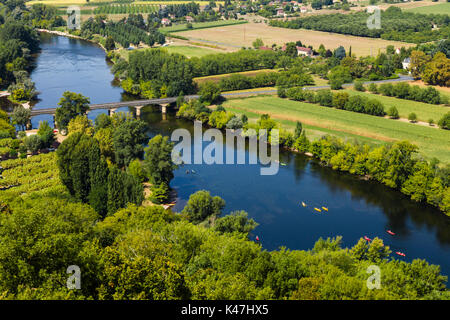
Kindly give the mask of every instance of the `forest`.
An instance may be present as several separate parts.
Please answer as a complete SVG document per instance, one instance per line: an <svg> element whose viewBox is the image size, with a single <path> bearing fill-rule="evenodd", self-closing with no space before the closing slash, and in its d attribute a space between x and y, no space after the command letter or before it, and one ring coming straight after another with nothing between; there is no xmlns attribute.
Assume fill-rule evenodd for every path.
<svg viewBox="0 0 450 320"><path fill-rule="evenodd" d="M381 13L381 28L377 28L369 29L366 22L370 14L365 12L360 12L349 14L341 14L337 13L320 15L315 15L307 17L284 21L274 19L269 21L271 26L297 29L301 28L359 36L416 43L423 43L443 39L448 39L450 32L449 19L448 15L428 15L406 12L402 12L400 8L394 7L390 7ZM434 24L437 26L438 30L432 30Z"/></svg>

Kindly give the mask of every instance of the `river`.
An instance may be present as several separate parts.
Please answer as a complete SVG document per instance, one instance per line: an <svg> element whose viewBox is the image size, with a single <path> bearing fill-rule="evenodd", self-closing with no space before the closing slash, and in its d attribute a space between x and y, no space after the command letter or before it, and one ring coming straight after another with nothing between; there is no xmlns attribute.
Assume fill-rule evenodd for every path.
<svg viewBox="0 0 450 320"><path fill-rule="evenodd" d="M399 192L375 182L361 180L357 177L320 166L317 162L305 156L283 151L279 158L287 166L280 166L278 174L271 176L260 176L260 165L186 165L176 170L171 186L177 190L176 212L181 210L191 194L203 188L226 200L225 214L235 210L245 210L259 225L252 234L253 239L257 234L266 249L271 250L284 246L290 249L310 249L319 237L343 236L344 246L352 247L361 236L382 238L393 252L400 251L407 255L404 259L392 253L395 258L409 260L420 257L431 263L441 265L443 274L450 275L450 218L428 205L415 203ZM44 34L40 37L42 51L37 59L37 65L31 75L40 94L34 109L56 106L64 91L69 90L90 97L91 103L112 102L126 99L114 80L102 49L89 42ZM149 107L143 109L142 117L149 125L148 133L150 137L160 133L168 135L176 128L186 128L192 132L193 124L176 118L171 113L163 120L161 113ZM37 127L40 120L51 120L48 116L33 117L33 126ZM316 213L312 207L328 206L329 212ZM88 113L93 120L100 111ZM395 236L389 235L386 230L396 232ZM195 174L187 174L185 170L194 170ZM303 200L308 207L300 206ZM125 112L129 108L120 108Z"/></svg>

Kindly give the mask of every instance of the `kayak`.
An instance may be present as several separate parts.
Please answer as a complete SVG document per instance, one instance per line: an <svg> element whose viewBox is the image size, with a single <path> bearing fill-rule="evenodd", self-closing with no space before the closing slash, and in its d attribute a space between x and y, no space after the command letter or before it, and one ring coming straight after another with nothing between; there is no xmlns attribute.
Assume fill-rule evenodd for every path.
<svg viewBox="0 0 450 320"><path fill-rule="evenodd" d="M314 210L318 211L316 212L321 212L321 209L317 208L314 208Z"/></svg>
<svg viewBox="0 0 450 320"><path fill-rule="evenodd" d="M387 230L386 232L391 235L395 235L395 233L390 230Z"/></svg>
<svg viewBox="0 0 450 320"><path fill-rule="evenodd" d="M403 257L407 256L403 253L401 252L394 252L398 255Z"/></svg>
<svg viewBox="0 0 450 320"><path fill-rule="evenodd" d="M369 242L372 241L371 239L366 236L362 237L365 238L363 239Z"/></svg>
<svg viewBox="0 0 450 320"><path fill-rule="evenodd" d="M308 206L303 202L301 203L303 207L304 207Z"/></svg>
<svg viewBox="0 0 450 320"><path fill-rule="evenodd" d="M326 211L328 211L328 208L327 207L323 207L322 205L322 209Z"/></svg>

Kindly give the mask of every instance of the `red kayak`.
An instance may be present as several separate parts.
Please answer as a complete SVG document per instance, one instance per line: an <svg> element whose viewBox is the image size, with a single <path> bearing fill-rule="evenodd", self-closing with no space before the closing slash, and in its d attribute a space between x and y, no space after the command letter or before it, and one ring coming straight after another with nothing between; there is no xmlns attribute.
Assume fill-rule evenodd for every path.
<svg viewBox="0 0 450 320"><path fill-rule="evenodd" d="M372 241L371 239L366 236L362 237L367 241L369 242Z"/></svg>
<svg viewBox="0 0 450 320"><path fill-rule="evenodd" d="M394 252L398 255L403 257L407 256L403 253L401 252Z"/></svg>
<svg viewBox="0 0 450 320"><path fill-rule="evenodd" d="M387 233L391 235L395 235L395 233L390 230L387 230Z"/></svg>
<svg viewBox="0 0 450 320"><path fill-rule="evenodd" d="M258 236L256 236L256 241L259 241L260 240Z"/></svg>

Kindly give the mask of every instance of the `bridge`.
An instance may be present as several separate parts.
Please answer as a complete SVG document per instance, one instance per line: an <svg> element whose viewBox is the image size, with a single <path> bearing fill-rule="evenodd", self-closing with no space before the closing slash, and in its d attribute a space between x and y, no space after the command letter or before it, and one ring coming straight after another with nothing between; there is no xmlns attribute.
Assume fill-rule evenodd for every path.
<svg viewBox="0 0 450 320"><path fill-rule="evenodd" d="M178 97L166 97L168 98L163 98L143 100L139 100L118 102L95 104L90 104L87 112L94 110L100 110L98 109L108 110L110 114L114 113L118 108L123 107L136 107L136 113L139 117L141 109L145 106L150 105L160 105L163 113L167 113L167 106L170 104L175 103ZM31 116L43 115L46 114L51 115L55 115L57 107L53 107L49 108L36 109L31 111ZM191 95L183 97L186 102L193 99L198 99L200 95Z"/></svg>

